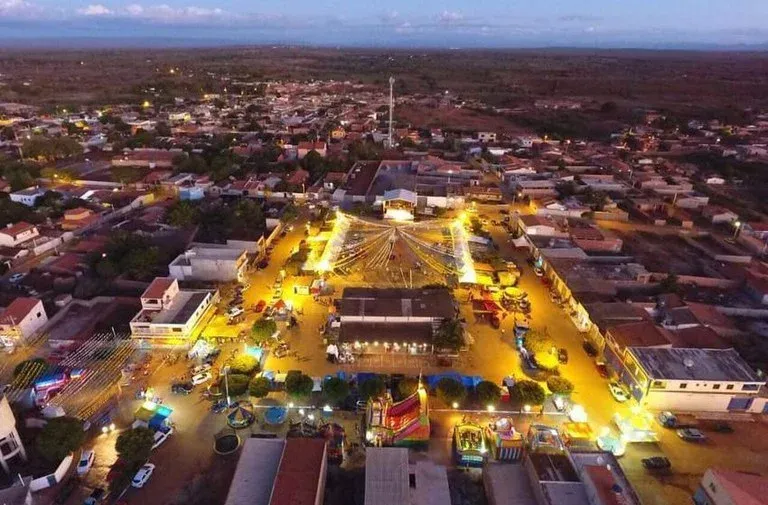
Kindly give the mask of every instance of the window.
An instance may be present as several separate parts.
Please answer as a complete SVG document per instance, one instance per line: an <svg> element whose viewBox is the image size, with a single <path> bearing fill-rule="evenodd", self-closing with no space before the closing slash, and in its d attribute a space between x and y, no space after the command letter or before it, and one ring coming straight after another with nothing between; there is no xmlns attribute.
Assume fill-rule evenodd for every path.
<svg viewBox="0 0 768 505"><path fill-rule="evenodd" d="M686 389L687 387L687 383L680 383L679 388L682 389Z"/></svg>
<svg viewBox="0 0 768 505"><path fill-rule="evenodd" d="M726 389L728 390L732 390L734 389L734 385L732 384L728 384L727 386L726 384Z"/></svg>
<svg viewBox="0 0 768 505"><path fill-rule="evenodd" d="M654 388L661 389L665 389L666 387L666 383L665 381L655 380L654 382L653 380L652 387Z"/></svg>
<svg viewBox="0 0 768 505"><path fill-rule="evenodd" d="M741 389L744 391L756 391L759 389L759 385L757 384L744 384Z"/></svg>
<svg viewBox="0 0 768 505"><path fill-rule="evenodd" d="M180 328L173 328L173 332L178 333L182 332L182 329Z"/></svg>
<svg viewBox="0 0 768 505"><path fill-rule="evenodd" d="M720 384L714 384L713 387L714 390L719 390L721 386Z"/></svg>
<svg viewBox="0 0 768 505"><path fill-rule="evenodd" d="M37 318L40 318L41 316L41 312L38 312L36 315Z"/></svg>

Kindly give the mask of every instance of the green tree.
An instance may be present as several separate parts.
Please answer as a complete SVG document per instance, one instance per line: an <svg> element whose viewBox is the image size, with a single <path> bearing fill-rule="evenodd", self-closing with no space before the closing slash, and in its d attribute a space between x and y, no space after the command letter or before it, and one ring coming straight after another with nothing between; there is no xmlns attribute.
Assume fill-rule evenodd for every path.
<svg viewBox="0 0 768 505"><path fill-rule="evenodd" d="M142 463L149 457L154 440L154 436L153 431L148 428L142 427L138 427L121 433L117 438L115 448L120 458L124 460L129 464Z"/></svg>
<svg viewBox="0 0 768 505"><path fill-rule="evenodd" d="M496 384L489 381L482 381L474 388L479 402L484 405L496 405L500 401L501 395L501 388Z"/></svg>
<svg viewBox="0 0 768 505"><path fill-rule="evenodd" d="M117 276L118 272L116 267L114 263L108 258L101 258L96 265L96 272L99 277L103 279L112 279Z"/></svg>
<svg viewBox="0 0 768 505"><path fill-rule="evenodd" d="M60 417L49 420L37 437L36 442L37 449L42 456L51 463L58 463L71 452L77 450L82 444L85 438L82 421L69 417Z"/></svg>
<svg viewBox="0 0 768 505"><path fill-rule="evenodd" d="M271 390L271 384L269 380L265 377L255 377L251 379L248 387L250 395L258 398L262 398L267 396Z"/></svg>
<svg viewBox="0 0 768 505"><path fill-rule="evenodd" d="M547 333L533 330L529 332L525 338L525 348L535 356L537 367L547 370L553 370L557 368L559 364L557 356L557 349L554 342Z"/></svg>
<svg viewBox="0 0 768 505"><path fill-rule="evenodd" d="M261 343L270 338L277 330L276 322L272 319L267 319L263 318L258 320L252 325L251 336L255 343Z"/></svg>
<svg viewBox="0 0 768 505"><path fill-rule="evenodd" d="M341 378L335 377L329 377L323 382L322 389L324 394L330 403L335 404L341 403L349 394L349 383Z"/></svg>
<svg viewBox="0 0 768 505"><path fill-rule="evenodd" d="M397 385L397 390L399 394L400 398L405 398L415 393L417 389L419 384L419 380L414 377L406 377L401 380Z"/></svg>
<svg viewBox="0 0 768 505"><path fill-rule="evenodd" d="M243 394L249 389L250 377L249 375L240 373L227 373L227 386L230 396L237 396ZM222 377L221 382L221 386L224 387L224 380Z"/></svg>
<svg viewBox="0 0 768 505"><path fill-rule="evenodd" d="M449 319L451 320L446 320L441 323L433 339L433 344L437 351L444 350L456 352L460 349L464 342L464 332L460 321L456 319Z"/></svg>
<svg viewBox="0 0 768 505"><path fill-rule="evenodd" d="M360 383L358 386L359 393L362 400L366 401L370 399L380 397L384 395L386 388L385 382L382 377L376 376Z"/></svg>
<svg viewBox="0 0 768 505"><path fill-rule="evenodd" d="M466 389L462 383L450 377L444 377L438 381L435 388L437 396L444 404L449 406L455 403L461 403L466 397L467 393Z"/></svg>
<svg viewBox="0 0 768 505"><path fill-rule="evenodd" d="M231 373L238 374L251 375L259 371L259 363L257 358L248 354L242 353L235 357L230 366Z"/></svg>
<svg viewBox="0 0 768 505"><path fill-rule="evenodd" d="M289 396L296 398L305 398L310 396L314 387L314 380L309 376L297 371L290 371L286 378L285 385L286 391Z"/></svg>
<svg viewBox="0 0 768 505"><path fill-rule="evenodd" d="M537 382L530 380L522 380L516 382L510 389L510 398L517 403L524 405L542 405L546 397L547 396L542 386Z"/></svg>
<svg viewBox="0 0 768 505"><path fill-rule="evenodd" d="M574 386L572 382L565 378L557 376L552 376L547 379L546 383L548 388L552 394L570 395L574 389Z"/></svg>

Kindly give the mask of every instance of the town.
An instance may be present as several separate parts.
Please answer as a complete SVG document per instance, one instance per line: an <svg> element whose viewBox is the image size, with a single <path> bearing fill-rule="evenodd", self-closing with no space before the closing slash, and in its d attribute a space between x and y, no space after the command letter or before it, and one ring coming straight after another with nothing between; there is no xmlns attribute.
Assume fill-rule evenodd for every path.
<svg viewBox="0 0 768 505"><path fill-rule="evenodd" d="M695 117L660 108L562 95L502 107L453 89L408 92L397 73L369 80L259 78L219 69L204 76L216 85L171 93L166 85L144 85L132 99L52 105L22 99L0 103L0 262L0 502L8 504L277 505L482 504L581 505L764 504L768 477L768 393L764 371L768 365L768 110L746 105ZM199 77L191 67L152 60L157 75L178 82ZM576 117L599 117L601 132L567 122ZM18 74L0 74L0 85L18 86ZM19 90L44 84L24 81Z"/></svg>

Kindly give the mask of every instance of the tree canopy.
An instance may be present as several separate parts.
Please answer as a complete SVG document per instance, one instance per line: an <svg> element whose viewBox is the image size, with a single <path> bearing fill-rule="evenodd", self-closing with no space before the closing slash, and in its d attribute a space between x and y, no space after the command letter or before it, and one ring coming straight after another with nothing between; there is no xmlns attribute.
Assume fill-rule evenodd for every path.
<svg viewBox="0 0 768 505"><path fill-rule="evenodd" d="M272 319L261 318L254 323L251 330L251 336L255 343L260 343L265 341L270 338L277 330L277 323Z"/></svg>
<svg viewBox="0 0 768 505"><path fill-rule="evenodd" d="M309 376L297 371L288 372L285 383L286 392L291 396L297 398L306 398L311 394L314 387L314 380Z"/></svg>
<svg viewBox="0 0 768 505"><path fill-rule="evenodd" d="M37 449L44 458L50 462L54 463L58 463L71 452L77 450L82 444L85 438L82 421L69 417L60 417L49 420L37 437L36 442Z"/></svg>
<svg viewBox="0 0 768 505"><path fill-rule="evenodd" d="M323 382L322 389L325 396L331 404L337 404L343 401L348 396L350 388L348 382L338 377L329 377Z"/></svg>
<svg viewBox="0 0 768 505"><path fill-rule="evenodd" d="M52 161L77 155L82 153L83 149L77 140L69 137L46 137L39 135L35 135L24 141L22 147L25 156L31 158L43 161Z"/></svg>
<svg viewBox="0 0 768 505"><path fill-rule="evenodd" d="M265 377L255 377L251 379L248 387L250 395L258 398L262 398L267 396L271 390L271 384L269 380Z"/></svg>
<svg viewBox="0 0 768 505"><path fill-rule="evenodd" d="M227 385L228 391L231 396L237 396L243 394L249 389L250 377L249 375L240 373L229 373L227 376ZM222 377L222 386L224 380Z"/></svg>
<svg viewBox="0 0 768 505"><path fill-rule="evenodd" d="M464 332L460 322L461 321L454 319L442 321L433 339L433 344L437 350L446 350L455 352L460 349L464 342L463 334Z"/></svg>
<svg viewBox="0 0 768 505"><path fill-rule="evenodd" d="M251 375L259 371L259 362L257 358L249 354L241 353L235 357L230 366L231 373L236 374L240 374Z"/></svg>
<svg viewBox="0 0 768 505"><path fill-rule="evenodd" d="M496 405L499 401L501 397L501 388L496 384L489 381L482 381L474 388L479 402L484 405Z"/></svg>
<svg viewBox="0 0 768 505"><path fill-rule="evenodd" d="M435 388L437 396L444 404L449 406L455 403L461 403L466 397L467 393L466 389L462 383L450 377L444 377L438 381Z"/></svg>
<svg viewBox="0 0 768 505"><path fill-rule="evenodd" d="M546 384L551 393L556 394L564 395L568 395L572 393L574 387L573 383L569 380L565 378L557 376L553 376L548 378Z"/></svg>
<svg viewBox="0 0 768 505"><path fill-rule="evenodd" d="M359 393L362 400L366 401L372 398L376 398L382 396L387 388L382 377L376 376L360 383L358 386Z"/></svg>
<svg viewBox="0 0 768 505"><path fill-rule="evenodd" d="M530 380L522 380L516 382L510 389L510 398L514 401L524 405L542 405L546 397L546 393L543 388L538 382Z"/></svg>
<svg viewBox="0 0 768 505"><path fill-rule="evenodd" d="M117 438L115 448L121 459L126 460L129 464L140 463L144 461L149 457L154 440L154 436L153 431L148 428L142 427L138 427L121 433Z"/></svg>

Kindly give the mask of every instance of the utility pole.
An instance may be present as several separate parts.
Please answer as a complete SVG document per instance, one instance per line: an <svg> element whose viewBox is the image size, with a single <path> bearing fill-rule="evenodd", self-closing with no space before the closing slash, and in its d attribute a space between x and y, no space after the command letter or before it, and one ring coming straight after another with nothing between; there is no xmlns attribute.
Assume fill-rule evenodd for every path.
<svg viewBox="0 0 768 505"><path fill-rule="evenodd" d="M388 148L393 148L393 113L394 105L393 86L395 81L394 77L390 76L389 79L389 115L388 138Z"/></svg>

